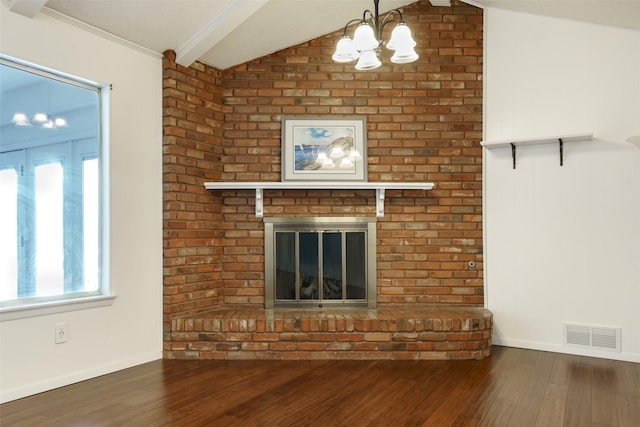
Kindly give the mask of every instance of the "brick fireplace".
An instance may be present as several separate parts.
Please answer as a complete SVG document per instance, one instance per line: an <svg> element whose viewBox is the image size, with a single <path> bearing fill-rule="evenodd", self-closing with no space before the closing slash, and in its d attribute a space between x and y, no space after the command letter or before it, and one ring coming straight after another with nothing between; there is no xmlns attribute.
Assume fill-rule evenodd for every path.
<svg viewBox="0 0 640 427"><path fill-rule="evenodd" d="M455 1L453 7L432 7L428 1L419 1L402 9L414 33L420 58L415 64L385 65L372 72L355 72L350 64L334 64L330 58L338 32L223 71L198 63L186 68L175 64L175 52L165 52L164 64L163 196L164 200L164 342L165 358L461 358L474 358L488 356L492 315L483 309L482 246L482 57L482 11ZM434 190L387 190L385 213L376 223L376 308L347 311L265 311L265 273L264 222L255 216L255 190L204 190L206 181L280 181L281 116L367 116L368 181L434 182ZM274 190L264 190L264 217L375 217L375 193L370 190Z"/></svg>

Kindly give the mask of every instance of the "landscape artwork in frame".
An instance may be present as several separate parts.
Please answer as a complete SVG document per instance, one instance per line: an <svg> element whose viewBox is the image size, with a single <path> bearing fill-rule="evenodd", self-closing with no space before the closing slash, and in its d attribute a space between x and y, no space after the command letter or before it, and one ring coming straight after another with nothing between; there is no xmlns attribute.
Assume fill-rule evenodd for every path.
<svg viewBox="0 0 640 427"><path fill-rule="evenodd" d="M364 117L322 117L310 118L284 117L282 125L282 164L281 181L352 181L367 182L366 121Z"/></svg>

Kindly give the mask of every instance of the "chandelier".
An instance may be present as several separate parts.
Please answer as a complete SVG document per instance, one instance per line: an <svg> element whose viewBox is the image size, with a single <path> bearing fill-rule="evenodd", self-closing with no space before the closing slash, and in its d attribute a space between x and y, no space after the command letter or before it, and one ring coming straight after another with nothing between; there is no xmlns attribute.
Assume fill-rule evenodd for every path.
<svg viewBox="0 0 640 427"><path fill-rule="evenodd" d="M68 122L63 116L53 116L48 113L36 111L30 121L28 117L24 112L16 111L13 115L11 121L18 127L30 127L34 124L38 125L43 129L55 129L63 127L68 127ZM50 112L52 109L52 92L51 83L48 86L48 105L46 111Z"/></svg>
<svg viewBox="0 0 640 427"><path fill-rule="evenodd" d="M391 10L380 22L379 11L379 0L374 0L375 12L373 13L368 9L364 11L362 19L353 19L346 24L342 36L336 46L336 50L332 57L335 62L344 63L358 60L355 69L360 70L371 70L377 68L382 64L379 58L382 45L386 45L387 49L395 51L391 58L392 63L402 64L414 62L419 57L414 48L416 44L412 37L410 29L404 21L402 14L398 9ZM385 43L382 38L382 33L385 26L392 22L397 24L392 31L390 40ZM347 26L359 22L352 40L347 34ZM399 19L392 19L397 15Z"/></svg>
<svg viewBox="0 0 640 427"><path fill-rule="evenodd" d="M25 113L19 112L14 113L11 121L13 122L15 126L22 127L28 127L32 126L32 123L40 125L43 129L55 129L61 127L67 127L68 124L65 118L59 116L54 118L44 113L40 112L35 113L30 121Z"/></svg>

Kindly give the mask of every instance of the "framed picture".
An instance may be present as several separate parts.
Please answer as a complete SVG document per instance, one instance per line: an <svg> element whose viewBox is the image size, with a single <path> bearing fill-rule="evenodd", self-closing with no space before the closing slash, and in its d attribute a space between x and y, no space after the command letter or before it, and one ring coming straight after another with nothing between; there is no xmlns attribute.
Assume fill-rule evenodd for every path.
<svg viewBox="0 0 640 427"><path fill-rule="evenodd" d="M367 182L367 172L366 119L362 117L313 117L309 118L289 117L282 117L282 147L281 156L282 160L281 181L354 181Z"/></svg>

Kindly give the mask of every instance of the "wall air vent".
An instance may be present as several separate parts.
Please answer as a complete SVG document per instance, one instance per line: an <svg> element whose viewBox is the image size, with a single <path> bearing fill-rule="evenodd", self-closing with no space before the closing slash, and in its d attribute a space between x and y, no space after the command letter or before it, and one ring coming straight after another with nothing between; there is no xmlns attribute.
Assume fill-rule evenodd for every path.
<svg viewBox="0 0 640 427"><path fill-rule="evenodd" d="M585 347L596 349L621 352L621 329L577 324L572 324L564 323L564 344L572 346Z"/></svg>

